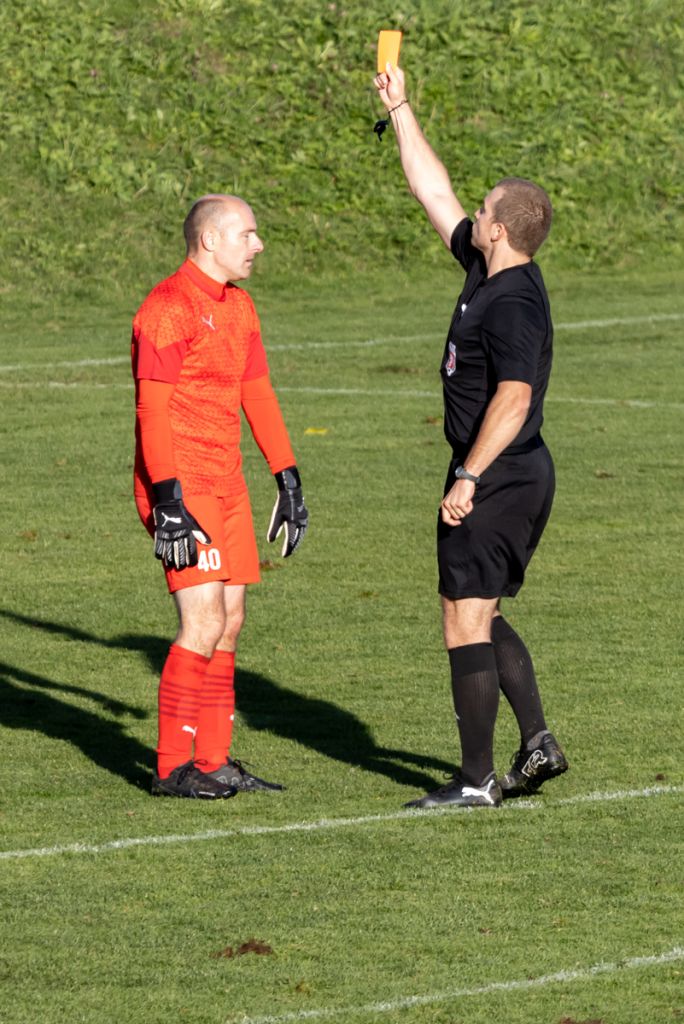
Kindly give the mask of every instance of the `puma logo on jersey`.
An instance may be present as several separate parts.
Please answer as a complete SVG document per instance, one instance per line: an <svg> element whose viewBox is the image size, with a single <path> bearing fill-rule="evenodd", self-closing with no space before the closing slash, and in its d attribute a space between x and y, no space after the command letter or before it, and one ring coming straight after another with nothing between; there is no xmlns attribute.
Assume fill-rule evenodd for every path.
<svg viewBox="0 0 684 1024"><path fill-rule="evenodd" d="M213 313L207 318L203 316L201 318L202 323L209 327L214 331L217 329L213 322Z"/></svg>
<svg viewBox="0 0 684 1024"><path fill-rule="evenodd" d="M180 517L172 517L163 512L160 512L164 519L164 522L162 523L162 527L166 527L168 523L172 523L180 525L182 521Z"/></svg>
<svg viewBox="0 0 684 1024"><path fill-rule="evenodd" d="M192 727L188 725L184 725L182 728L182 731L187 732L191 734L194 739L197 731L197 727Z"/></svg>

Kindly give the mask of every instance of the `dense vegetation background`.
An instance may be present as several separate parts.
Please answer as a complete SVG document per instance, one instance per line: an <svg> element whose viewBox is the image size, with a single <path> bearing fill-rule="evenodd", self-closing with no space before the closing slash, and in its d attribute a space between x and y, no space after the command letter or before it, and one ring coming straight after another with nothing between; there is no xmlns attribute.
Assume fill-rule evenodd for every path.
<svg viewBox="0 0 684 1024"><path fill-rule="evenodd" d="M438 250L403 182L391 132L379 144L371 129L381 110L372 85L378 28L401 27L405 34L402 58L412 101L427 134L447 164L460 196L470 209L500 175L513 173L535 178L548 187L558 215L546 259L568 268L603 263L623 269L681 254L684 98L684 28L679 0L510 0L409 0L394 2L288 0L281 4L258 0L74 0L16 0L0 7L2 276L4 294L27 290L124 295L166 272L180 254L179 223L193 197L209 190L235 191L252 201L268 248L262 262L272 282L279 273L325 273L432 261Z"/></svg>

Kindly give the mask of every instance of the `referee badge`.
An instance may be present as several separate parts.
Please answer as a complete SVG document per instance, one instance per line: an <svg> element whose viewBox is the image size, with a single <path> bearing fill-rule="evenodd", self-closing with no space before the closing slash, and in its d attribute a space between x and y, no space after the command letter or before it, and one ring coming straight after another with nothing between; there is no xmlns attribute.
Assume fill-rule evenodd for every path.
<svg viewBox="0 0 684 1024"><path fill-rule="evenodd" d="M449 353L445 368L447 376L451 376L455 373L456 367L456 345L452 342L448 342L448 351Z"/></svg>

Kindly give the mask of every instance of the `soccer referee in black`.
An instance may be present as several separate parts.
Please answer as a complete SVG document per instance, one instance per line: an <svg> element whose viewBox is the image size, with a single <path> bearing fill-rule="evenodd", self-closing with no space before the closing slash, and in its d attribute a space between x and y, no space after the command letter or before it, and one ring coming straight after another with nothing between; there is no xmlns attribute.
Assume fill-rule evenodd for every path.
<svg viewBox="0 0 684 1024"><path fill-rule="evenodd" d="M540 434L552 358L552 325L545 284L533 257L551 229L552 205L542 187L517 177L502 180L486 196L472 223L455 195L445 169L423 135L406 97L403 71L390 65L374 80L397 136L402 166L411 191L424 208L435 230L467 274L450 326L441 367L445 408L445 434L453 452L438 518L437 547L445 642L450 662L453 698L462 749L462 765L446 785L406 805L414 807L463 806L498 806L502 799L536 791L543 782L567 770L566 757L546 724L531 658L522 640L499 612L500 598L516 596L550 513L555 485L553 462ZM500 688L511 705L520 728L521 743L509 772L497 780L493 763L493 740Z"/></svg>

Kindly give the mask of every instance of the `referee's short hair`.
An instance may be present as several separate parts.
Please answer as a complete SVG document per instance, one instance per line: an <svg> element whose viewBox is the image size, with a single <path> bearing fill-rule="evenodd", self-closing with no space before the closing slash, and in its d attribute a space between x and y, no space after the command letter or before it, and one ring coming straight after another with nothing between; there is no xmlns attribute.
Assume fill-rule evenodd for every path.
<svg viewBox="0 0 684 1024"><path fill-rule="evenodd" d="M493 219L505 226L510 246L532 258L549 234L553 213L551 202L547 193L542 187L529 180L513 177L500 180L494 187L503 189L503 194L494 205Z"/></svg>

